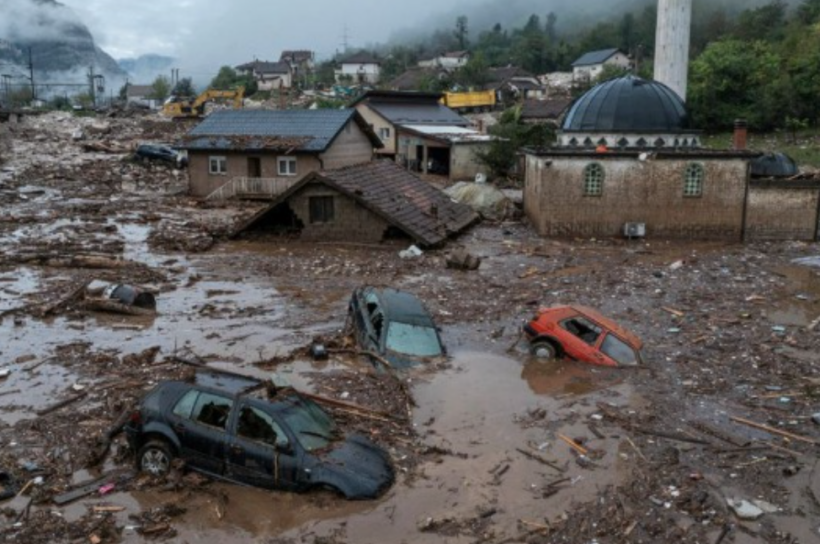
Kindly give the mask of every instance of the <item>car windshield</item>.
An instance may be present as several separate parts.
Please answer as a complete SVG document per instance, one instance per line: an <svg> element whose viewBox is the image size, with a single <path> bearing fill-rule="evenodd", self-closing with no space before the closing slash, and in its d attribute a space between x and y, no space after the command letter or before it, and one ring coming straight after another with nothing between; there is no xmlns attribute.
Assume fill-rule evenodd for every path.
<svg viewBox="0 0 820 544"><path fill-rule="evenodd" d="M315 403L303 398L293 397L287 399L288 406L282 414L286 424L291 430L305 450L310 451L318 450L327 447L331 441L337 438L337 429L334 421Z"/></svg>
<svg viewBox="0 0 820 544"><path fill-rule="evenodd" d="M386 341L386 350L394 352L419 357L434 357L442 354L442 348L440 344L436 330L431 327L415 325L398 322L391 322L389 326Z"/></svg>
<svg viewBox="0 0 820 544"><path fill-rule="evenodd" d="M634 366L639 364L639 360L638 355L635 350L612 334L608 334L605 338L600 348L603 353L616 361L619 365L626 366Z"/></svg>

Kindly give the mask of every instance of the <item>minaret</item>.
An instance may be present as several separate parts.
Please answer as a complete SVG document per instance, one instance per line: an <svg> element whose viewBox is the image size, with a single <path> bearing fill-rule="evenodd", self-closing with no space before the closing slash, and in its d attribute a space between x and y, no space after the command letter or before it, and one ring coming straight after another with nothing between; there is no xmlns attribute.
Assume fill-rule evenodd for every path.
<svg viewBox="0 0 820 544"><path fill-rule="evenodd" d="M692 13L692 0L659 0L656 38L654 72L654 79L665 84L675 91L685 102L686 98Z"/></svg>

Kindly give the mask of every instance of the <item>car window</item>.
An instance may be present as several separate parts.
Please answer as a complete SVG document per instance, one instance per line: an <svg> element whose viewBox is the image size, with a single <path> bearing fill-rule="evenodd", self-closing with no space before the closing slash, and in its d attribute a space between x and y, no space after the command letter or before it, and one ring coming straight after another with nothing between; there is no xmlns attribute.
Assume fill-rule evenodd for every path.
<svg viewBox="0 0 820 544"><path fill-rule="evenodd" d="M273 446L287 446L289 442L284 432L271 416L258 409L248 406L244 406L240 412L237 427L237 434L243 438Z"/></svg>
<svg viewBox="0 0 820 544"><path fill-rule="evenodd" d="M227 398L209 393L201 392L196 402L194 408L192 415L192 421L225 430L232 405L232 401Z"/></svg>
<svg viewBox="0 0 820 544"><path fill-rule="evenodd" d="M177 402L173 409L173 414L183 418L190 419L192 411L200 391L190 390Z"/></svg>
<svg viewBox="0 0 820 544"><path fill-rule="evenodd" d="M385 347L388 351L419 357L434 357L442 354L442 348L436 330L431 327L421 326L398 322L390 322L388 329Z"/></svg>
<svg viewBox="0 0 820 544"><path fill-rule="evenodd" d="M562 321L561 326L566 330L582 340L587 344L594 345L601 335L602 329L590 321L582 317L576 317Z"/></svg>
<svg viewBox="0 0 820 544"><path fill-rule="evenodd" d="M601 352L618 362L618 364L625 366L633 366L639 364L638 355L635 350L612 334L608 334L604 339L601 348Z"/></svg>
<svg viewBox="0 0 820 544"><path fill-rule="evenodd" d="M290 429L304 449L308 451L314 451L327 447L335 437L337 431L335 422L315 403L309 400L298 397L290 397L286 400L287 406L282 412L283 421Z"/></svg>

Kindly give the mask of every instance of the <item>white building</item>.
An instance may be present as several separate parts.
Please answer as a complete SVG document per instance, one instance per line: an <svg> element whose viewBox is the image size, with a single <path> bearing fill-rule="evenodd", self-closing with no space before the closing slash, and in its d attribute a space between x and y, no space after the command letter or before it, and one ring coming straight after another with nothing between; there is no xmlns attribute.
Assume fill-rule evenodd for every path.
<svg viewBox="0 0 820 544"><path fill-rule="evenodd" d="M583 55L572 64L573 70L573 78L577 81L593 81L601 75L605 66L610 65L626 69L631 68L631 62L628 56L617 49L608 49L597 51L589 52Z"/></svg>
<svg viewBox="0 0 820 544"><path fill-rule="evenodd" d="M360 52L349 57L340 62L340 66L335 72L335 79L338 84L374 85L379 82L381 73L381 63L376 57L366 52Z"/></svg>
<svg viewBox="0 0 820 544"><path fill-rule="evenodd" d="M470 53L467 51L457 51L442 54L432 58L419 61L417 66L424 68L441 68L449 71L453 71L466 66L470 59Z"/></svg>

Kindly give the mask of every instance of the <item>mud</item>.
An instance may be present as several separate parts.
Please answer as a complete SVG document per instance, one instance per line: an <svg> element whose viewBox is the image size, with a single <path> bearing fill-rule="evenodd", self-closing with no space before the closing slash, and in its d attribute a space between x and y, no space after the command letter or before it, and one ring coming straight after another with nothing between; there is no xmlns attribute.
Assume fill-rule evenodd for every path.
<svg viewBox="0 0 820 544"><path fill-rule="evenodd" d="M81 119L47 114L10 129L12 150L0 174L0 368L10 372L0 383L0 465L23 485L41 476L18 497L0 504L0 539L12 542L141 542L148 540L191 542L717 542L724 532L723 542L812 542L820 537L820 487L816 443L820 429L810 418L820 410L820 274L818 245L790 243L743 246L607 240L550 241L539 238L525 225L516 222L478 226L453 243L482 260L476 272L447 268L447 249L427 252L417 259L399 259L401 245L307 244L258 232L226 241L230 227L258 209L257 203L209 207L184 196L186 173L162 165L133 163L126 153L87 153L82 146L90 141L126 151L142 141L171 141L187 128L150 117ZM345 430L367 434L390 452L399 477L394 487L378 501L348 503L328 493L302 495L264 492L179 472L160 482L139 475L118 479L115 472L131 470L133 455L120 437L98 460L100 439L113 422L159 380L188 377L193 370L173 357L184 347L212 366L264 378L274 375L303 390L409 418L405 421L377 421L330 409ZM316 339L334 348L352 348L343 334L350 292L365 283L403 288L422 297L443 329L449 360L395 376L376 372L368 361L345 353L320 362L309 359L307 347ZM644 338L647 365L635 370L602 369L570 361L541 362L530 358L519 328L541 306L566 303L595 306ZM65 298L91 281L133 284L157 293L157 315L126 315L88 310L80 296ZM755 521L741 521L726 507L726 498L761 499L779 508ZM93 493L61 507L52 498L98 477L118 482L110 494ZM789 433L789 437L740 424L733 416Z"/></svg>

